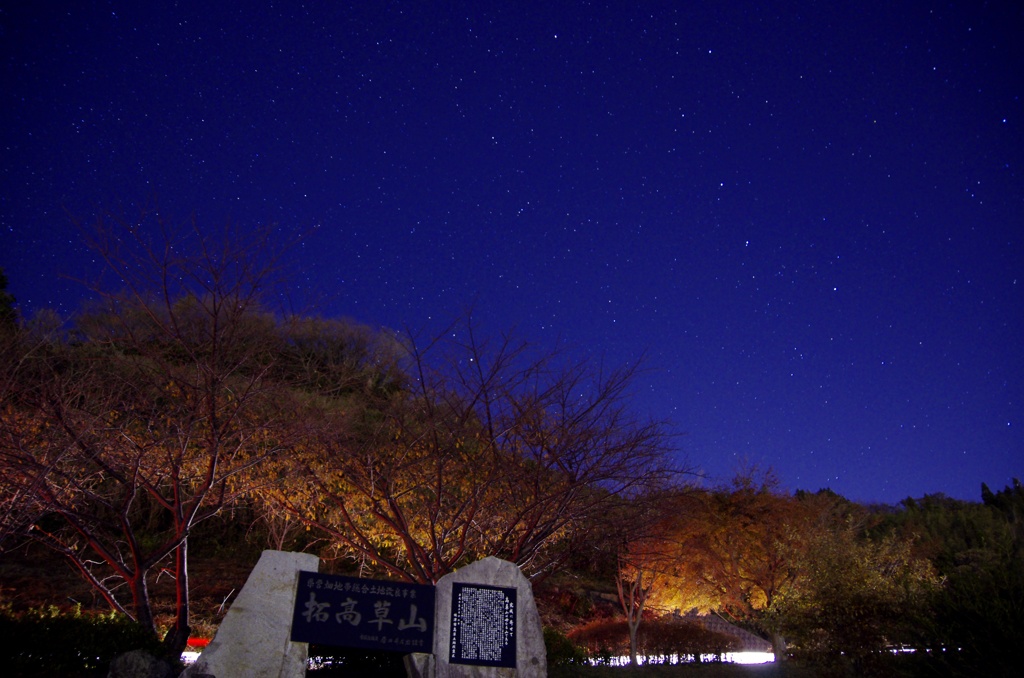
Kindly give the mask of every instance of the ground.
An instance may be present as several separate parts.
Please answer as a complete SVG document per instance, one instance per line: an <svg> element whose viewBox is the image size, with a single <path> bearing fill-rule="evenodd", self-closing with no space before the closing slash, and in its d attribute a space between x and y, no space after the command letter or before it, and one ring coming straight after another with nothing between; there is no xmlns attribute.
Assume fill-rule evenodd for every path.
<svg viewBox="0 0 1024 678"><path fill-rule="evenodd" d="M633 676L640 678L812 678L815 674L807 669L790 664L737 665L732 664L705 663L697 665L693 664L674 666L618 667L556 667L549 671L550 678L629 678Z"/></svg>

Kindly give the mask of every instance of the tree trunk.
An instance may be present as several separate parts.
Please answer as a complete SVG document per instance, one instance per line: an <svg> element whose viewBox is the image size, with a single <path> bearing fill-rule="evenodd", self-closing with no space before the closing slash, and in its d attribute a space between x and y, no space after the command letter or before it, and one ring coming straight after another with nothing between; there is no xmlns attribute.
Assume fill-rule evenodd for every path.
<svg viewBox="0 0 1024 678"><path fill-rule="evenodd" d="M638 666L637 651L637 641L639 622L639 615L636 621L630 620L627 622L629 633L630 655L630 662L631 666Z"/></svg>
<svg viewBox="0 0 1024 678"><path fill-rule="evenodd" d="M175 550L176 599L175 616L175 623L168 631L162 642L169 656L179 657L186 647L190 633L189 620L189 588L187 562L187 549L188 541L186 537Z"/></svg>
<svg viewBox="0 0 1024 678"><path fill-rule="evenodd" d="M787 644L785 638L779 633L773 631L770 635L776 662L786 661L788 657L787 652Z"/></svg>
<svg viewBox="0 0 1024 678"><path fill-rule="evenodd" d="M144 628L155 634L156 626L148 591L147 570L138 565L131 575L128 584L131 590L135 614L135 621Z"/></svg>

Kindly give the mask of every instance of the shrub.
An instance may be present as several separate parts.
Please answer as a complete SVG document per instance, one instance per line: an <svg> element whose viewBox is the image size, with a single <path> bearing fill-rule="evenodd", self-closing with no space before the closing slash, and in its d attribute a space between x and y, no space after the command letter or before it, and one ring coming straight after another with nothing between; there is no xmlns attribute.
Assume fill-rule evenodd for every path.
<svg viewBox="0 0 1024 678"><path fill-rule="evenodd" d="M638 643L638 653L656 661L665 662L675 662L689 660L700 661L701 654L720 655L739 649L739 641L732 636L707 629L698 624L673 620L652 620L643 622L640 628Z"/></svg>
<svg viewBox="0 0 1024 678"><path fill-rule="evenodd" d="M132 650L141 649L159 657L161 651L160 643L153 634L125 616L116 614L84 615L77 607L69 613L52 606L48 608L15 613L8 608L0 610L0 654L3 658L4 674L8 676L105 676L111 661L119 655Z"/></svg>
<svg viewBox="0 0 1024 678"><path fill-rule="evenodd" d="M546 649L547 663L548 667L568 665L577 665L587 663L587 654L584 649L578 646L564 634L553 628L546 627L542 630Z"/></svg>
<svg viewBox="0 0 1024 678"><path fill-rule="evenodd" d="M638 654L656 662L699 660L701 654L719 655L738 649L738 640L729 635L709 630L700 625L681 621L664 619L660 620L645 620L640 626L638 638ZM624 656L629 654L629 640L627 623L620 619L596 621L574 630L569 635L569 639L584 647L592 657L607 656Z"/></svg>
<svg viewBox="0 0 1024 678"><path fill-rule="evenodd" d="M586 649L591 656L621 656L629 654L629 639L627 625L624 620L601 619L577 628L568 634L568 638L572 641Z"/></svg>

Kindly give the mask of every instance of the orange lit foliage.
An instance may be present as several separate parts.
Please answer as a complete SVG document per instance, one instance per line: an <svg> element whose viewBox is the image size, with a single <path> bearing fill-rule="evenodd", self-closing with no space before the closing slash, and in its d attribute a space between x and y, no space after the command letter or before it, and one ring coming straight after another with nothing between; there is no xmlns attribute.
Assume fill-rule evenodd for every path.
<svg viewBox="0 0 1024 678"><path fill-rule="evenodd" d="M664 496L647 501L648 511L639 510L631 522L633 527L630 535L624 541L618 551L618 568L616 582L620 606L625 615L629 641L630 664L637 665L638 633L646 612L669 611L664 605L679 588L682 570L680 543L675 539L680 535L672 533L677 522L665 514L665 507L678 505L679 497Z"/></svg>
<svg viewBox="0 0 1024 678"><path fill-rule="evenodd" d="M679 559L673 586L666 587L660 605L684 612L695 609L703 613L713 610L733 617L758 620L771 635L780 652L785 641L773 631L771 612L797 581L800 573L798 557L802 550L815 514L809 507L793 498L773 492L771 479L758 485L748 478L739 478L732 489L692 493L678 498L673 522L669 530L678 548Z"/></svg>
<svg viewBox="0 0 1024 678"><path fill-rule="evenodd" d="M277 496L281 507L334 540L347 554L391 575L412 581L432 582L461 565L491 554L510 560L534 577L554 570L585 531L622 496L634 494L664 481L669 474L664 465L665 437L659 425L634 419L625 407L625 394L633 373L630 369L601 374L585 364L565 364L558 355L532 355L526 346L506 338L492 344L480 341L469 322L424 345L406 341L407 386L342 413L325 400L317 417L316 446L298 458L305 480L287 485Z"/></svg>

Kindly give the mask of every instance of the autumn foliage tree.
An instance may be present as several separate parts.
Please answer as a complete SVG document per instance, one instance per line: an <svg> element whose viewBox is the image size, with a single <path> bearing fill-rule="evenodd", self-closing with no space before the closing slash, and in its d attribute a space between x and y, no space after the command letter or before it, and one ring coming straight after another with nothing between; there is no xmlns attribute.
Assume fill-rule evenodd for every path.
<svg viewBox="0 0 1024 678"><path fill-rule="evenodd" d="M914 627L922 627L937 580L929 562L913 553L912 540L888 534L869 539L864 529L870 524L870 511L828 491L790 495L777 491L770 475L757 482L750 475L737 478L732 487L680 495L667 534L673 535L679 556L670 585L660 594L662 601L684 612L692 608L741 621L770 637L778 660L784 659L794 647L803 658L820 666L833 667L849 664L857 670L874 670L874 662L889 645L915 642Z"/></svg>
<svg viewBox="0 0 1024 678"><path fill-rule="evenodd" d="M638 664L639 631L646 612L656 611L664 613L671 610L665 603L674 599L673 591L683 586L685 550L676 530L671 509L678 506L678 495L644 498L641 506L633 506L633 529L621 542L617 552L617 568L616 587L620 606L624 614L628 633L630 662L634 666Z"/></svg>
<svg viewBox="0 0 1024 678"><path fill-rule="evenodd" d="M171 656L183 649L189 630L188 552L193 528L243 499L283 536L291 523L302 523L375 571L414 581L431 582L460 565L490 554L514 561L534 578L552 572L614 506L672 480L663 426L634 416L626 405L635 367L606 371L596 364L570 361L557 352L539 353L515 339L480 340L470 321L425 344L404 336L366 330L344 322L269 313L264 305L274 265L261 237L208 236L195 226L182 234L153 213L138 223L99 221L92 243L115 283L97 284L98 301L68 324L46 315L12 331L0 362L3 407L0 411L0 528L42 543L66 557L113 608L158 633L151 591L156 576L168 574L174 581L178 601L163 643Z"/></svg>
<svg viewBox="0 0 1024 678"><path fill-rule="evenodd" d="M675 586L665 594L672 597L672 605L683 612L695 609L704 613L712 611L729 618L756 624L771 638L779 658L785 657L785 640L779 633L770 613L793 587L799 575L798 558L815 513L793 497L776 491L773 478L769 475L759 479L749 476L738 477L731 487L692 493L678 497L671 531L679 556Z"/></svg>

